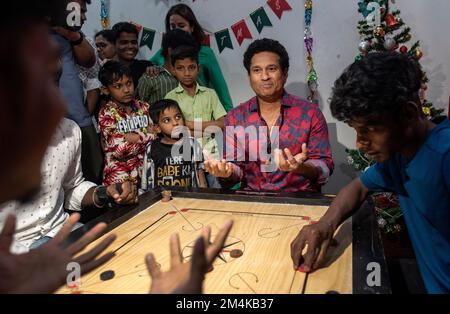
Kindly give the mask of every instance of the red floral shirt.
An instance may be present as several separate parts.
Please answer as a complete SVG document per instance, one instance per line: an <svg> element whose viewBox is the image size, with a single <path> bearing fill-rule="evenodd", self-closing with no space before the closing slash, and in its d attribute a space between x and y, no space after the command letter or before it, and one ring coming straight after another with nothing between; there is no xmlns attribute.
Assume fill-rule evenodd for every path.
<svg viewBox="0 0 450 314"><path fill-rule="evenodd" d="M229 178L219 180L225 185L241 182L241 188L247 190L273 192L295 192L299 191L314 192L320 192L320 187L327 182L334 167L328 135L328 130L326 121L317 105L304 100L296 96L285 93L282 99L281 113L274 126L278 132L269 131L266 123L259 113L257 98L253 98L230 111L226 118L225 127L224 158L234 163L233 175ZM320 174L314 182L298 174L291 172L285 172L269 166L275 148L283 149L288 147L293 155L301 153L301 147L303 143L307 143L308 158L305 162L317 168Z"/></svg>
<svg viewBox="0 0 450 314"><path fill-rule="evenodd" d="M149 128L152 124L149 114L149 104L136 100L130 104L133 113L128 114L124 108L111 101L104 106L100 111L99 116L99 124L101 132L102 144L105 155L105 163L103 185L109 185L115 183L120 183L126 181L138 182L146 146L147 143L154 138L154 134L149 132ZM125 140L125 133L136 133L140 135L140 140L136 143L130 143Z"/></svg>

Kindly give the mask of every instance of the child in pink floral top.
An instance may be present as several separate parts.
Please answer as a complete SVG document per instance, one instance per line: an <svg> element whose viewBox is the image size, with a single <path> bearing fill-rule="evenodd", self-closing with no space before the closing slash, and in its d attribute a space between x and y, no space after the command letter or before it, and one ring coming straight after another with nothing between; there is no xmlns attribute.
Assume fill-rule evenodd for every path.
<svg viewBox="0 0 450 314"><path fill-rule="evenodd" d="M99 79L103 85L102 92L110 96L111 100L100 110L99 117L99 122L101 133L103 147L105 155L105 163L103 183L105 185L127 181L131 181L138 184L140 171L147 143L155 137L151 129L153 124L149 117L148 104L134 99L134 86L130 69L127 66L115 61L108 61L101 69L99 73Z"/></svg>

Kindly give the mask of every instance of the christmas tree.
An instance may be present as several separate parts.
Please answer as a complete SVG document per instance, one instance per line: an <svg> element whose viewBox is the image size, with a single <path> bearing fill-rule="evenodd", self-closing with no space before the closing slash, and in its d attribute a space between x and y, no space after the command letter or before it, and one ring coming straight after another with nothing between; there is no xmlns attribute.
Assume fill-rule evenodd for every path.
<svg viewBox="0 0 450 314"><path fill-rule="evenodd" d="M410 27L406 26L403 20L400 16L400 9L391 10L389 0L361 0L357 3L359 7L358 11L363 15L364 19L358 22L357 28L362 39L359 45L360 54L356 58L357 61L371 52L376 51L392 51L397 50L401 53L407 54L420 60L424 54L420 48L420 41L415 41L408 49L408 44L412 39ZM422 84L420 92L420 96L424 113L429 119L434 119L441 115L444 110L434 108L432 103L426 100L426 94L428 79L425 72L423 72L422 79ZM396 1L390 0L394 3Z"/></svg>

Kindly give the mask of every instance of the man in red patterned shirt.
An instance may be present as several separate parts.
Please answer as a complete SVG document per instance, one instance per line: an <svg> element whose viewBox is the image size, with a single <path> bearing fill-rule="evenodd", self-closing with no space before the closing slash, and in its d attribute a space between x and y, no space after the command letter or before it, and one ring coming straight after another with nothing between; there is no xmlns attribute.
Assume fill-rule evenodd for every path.
<svg viewBox="0 0 450 314"><path fill-rule="evenodd" d="M284 47L277 41L269 39L261 39L253 42L244 54L244 65L247 70L251 86L256 96L230 111L227 116L224 148L225 160L206 160L205 169L212 174L220 178L222 186L231 186L241 181L241 189L256 191L285 192L320 192L322 185L326 183L334 167L328 136L327 124L318 106L286 92L284 88L288 75L289 57Z"/></svg>

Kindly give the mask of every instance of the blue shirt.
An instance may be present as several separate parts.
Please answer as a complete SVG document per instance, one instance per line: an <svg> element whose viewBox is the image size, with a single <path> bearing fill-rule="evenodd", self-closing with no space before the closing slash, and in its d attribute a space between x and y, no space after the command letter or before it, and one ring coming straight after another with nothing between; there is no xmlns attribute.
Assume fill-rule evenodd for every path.
<svg viewBox="0 0 450 314"><path fill-rule="evenodd" d="M433 129L422 146L411 161L400 155L396 155L386 162L374 165L361 175L361 181L370 191L392 191L398 194L416 257L428 293L450 293L450 121L446 120Z"/></svg>
<svg viewBox="0 0 450 314"><path fill-rule="evenodd" d="M67 107L68 113L68 118L75 121L81 128L92 125L92 121L84 103L84 92L82 83L79 77L79 73L76 64L70 42L59 34L53 34L53 39L57 42L60 52L62 67L62 73L59 82L59 86Z"/></svg>

